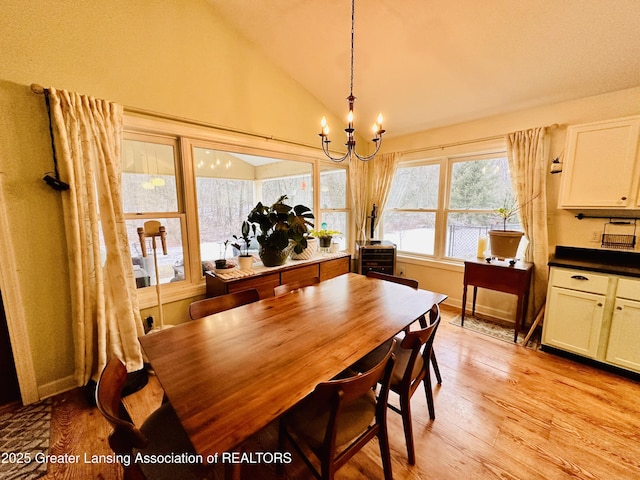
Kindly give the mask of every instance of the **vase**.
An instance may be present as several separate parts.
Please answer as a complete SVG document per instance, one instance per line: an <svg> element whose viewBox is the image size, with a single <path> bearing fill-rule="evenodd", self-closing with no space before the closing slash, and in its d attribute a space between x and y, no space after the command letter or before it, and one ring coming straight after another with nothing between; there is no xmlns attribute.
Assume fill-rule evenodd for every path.
<svg viewBox="0 0 640 480"><path fill-rule="evenodd" d="M261 246L259 248L259 256L264 266L268 267L279 266L284 264L289 256L295 244L291 243L290 242L289 246L282 250Z"/></svg>
<svg viewBox="0 0 640 480"><path fill-rule="evenodd" d="M251 270L253 265L254 259L252 255L241 255L239 256L238 257L238 261L239 269L242 270Z"/></svg>
<svg viewBox="0 0 640 480"><path fill-rule="evenodd" d="M509 258L515 258L522 237L524 233L520 231L506 230L489 230L490 246L491 255L501 260Z"/></svg>
<svg viewBox="0 0 640 480"><path fill-rule="evenodd" d="M318 242L315 237L307 238L307 246L302 252L298 254L294 252L291 253L291 258L295 260L308 260L312 258L316 253L318 249Z"/></svg>

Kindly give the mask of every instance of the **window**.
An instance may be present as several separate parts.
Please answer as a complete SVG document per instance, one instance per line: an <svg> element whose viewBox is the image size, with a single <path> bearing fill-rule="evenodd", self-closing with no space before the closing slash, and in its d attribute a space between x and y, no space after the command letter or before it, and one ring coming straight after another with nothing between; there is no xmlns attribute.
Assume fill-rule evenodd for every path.
<svg viewBox="0 0 640 480"><path fill-rule="evenodd" d="M155 305L155 269L151 238L145 239L148 255L144 258L137 230L150 220L158 220L166 228L168 252L166 257L158 244L158 270L164 301L174 301L204 293L204 273L212 261L223 256L232 257L238 254L232 246L234 234L240 236L242 223L258 201L269 205L286 193L291 205L301 204L310 207L317 218L330 224L330 228L343 232L342 247L346 247L349 213L347 199L348 171L346 166L332 166L319 159L315 150L264 140L231 135L203 127L130 116L126 116L123 146L122 183L123 202L128 238L138 287L140 304L143 308ZM251 250L257 252L257 242L254 238Z"/></svg>
<svg viewBox="0 0 640 480"><path fill-rule="evenodd" d="M163 254L159 238L157 238L157 249L158 277L161 284L181 281L185 278L182 263L185 253L184 243L185 217L179 193L180 189L177 175L178 155L177 140L170 138L147 137L138 135L131 135L124 139L122 147L123 172L122 177L122 196L129 243L138 288L156 284L156 275L153 246L153 240L150 236L144 239L148 256L144 257L137 229L142 228L148 220L157 220L166 228L167 255Z"/></svg>
<svg viewBox="0 0 640 480"><path fill-rule="evenodd" d="M450 157L412 160L400 165L395 176L383 217L383 238L396 244L400 252L443 259L462 259L476 256L478 239L493 228L501 228L493 211L503 205L505 201L513 197L507 158L503 152L497 154ZM522 230L517 217L507 228Z"/></svg>
<svg viewBox="0 0 640 480"><path fill-rule="evenodd" d="M347 171L345 167L340 167L330 164L321 164L320 169L320 214L316 221L316 229L321 229L323 224L326 224L326 229L342 232L340 236L334 237L333 242L338 242L340 250L345 250L348 244L349 218L347 204Z"/></svg>

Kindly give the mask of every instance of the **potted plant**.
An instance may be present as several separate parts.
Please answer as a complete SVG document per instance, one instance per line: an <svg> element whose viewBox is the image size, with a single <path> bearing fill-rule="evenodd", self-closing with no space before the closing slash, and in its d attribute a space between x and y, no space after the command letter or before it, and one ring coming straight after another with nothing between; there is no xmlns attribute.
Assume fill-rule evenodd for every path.
<svg viewBox="0 0 640 480"><path fill-rule="evenodd" d="M253 256L249 254L249 250L251 239L255 237L256 231L256 226L245 220L242 224L240 237L233 235L233 238L236 239L236 243L233 243L232 246L241 252L238 258L239 268L242 270L250 270L253 263ZM241 247L240 242L241 240L244 244L244 248Z"/></svg>
<svg viewBox="0 0 640 480"><path fill-rule="evenodd" d="M311 231L311 236L318 238L320 248L330 248L333 236L341 235L341 232L334 230L329 230L324 228L320 230L315 230Z"/></svg>
<svg viewBox="0 0 640 480"><path fill-rule="evenodd" d="M224 241L224 248L221 254L221 258L215 260L215 265L216 269L222 269L227 268L227 264L226 255L227 247L229 243L228 239Z"/></svg>
<svg viewBox="0 0 640 480"><path fill-rule="evenodd" d="M522 231L511 230L507 230L507 222L514 217L520 208L515 200L511 194L505 198L502 206L494 210L494 214L500 218L502 223L502 229L489 230L491 256L503 260L507 258L515 258L521 239L524 234Z"/></svg>
<svg viewBox="0 0 640 480"><path fill-rule="evenodd" d="M309 208L302 205L290 206L283 202L289 197L282 195L272 206L266 206L259 202L248 215L248 222L258 225L260 232L256 237L259 244L259 256L265 266L275 266L283 264L292 250L297 253L302 252L307 246L308 228L315 226L309 221L315 217Z"/></svg>

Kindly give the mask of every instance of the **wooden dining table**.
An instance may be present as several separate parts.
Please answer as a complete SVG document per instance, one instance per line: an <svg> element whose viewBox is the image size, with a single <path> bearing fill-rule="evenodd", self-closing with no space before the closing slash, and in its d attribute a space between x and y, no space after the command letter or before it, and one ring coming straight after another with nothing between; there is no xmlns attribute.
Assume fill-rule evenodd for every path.
<svg viewBox="0 0 640 480"><path fill-rule="evenodd" d="M318 383L328 381L378 346L398 333L428 311L432 306L445 300L446 295L409 287L352 273L348 273L279 297L271 297L139 338L144 352L196 451L206 459L238 448L244 440L267 425L312 392Z"/></svg>

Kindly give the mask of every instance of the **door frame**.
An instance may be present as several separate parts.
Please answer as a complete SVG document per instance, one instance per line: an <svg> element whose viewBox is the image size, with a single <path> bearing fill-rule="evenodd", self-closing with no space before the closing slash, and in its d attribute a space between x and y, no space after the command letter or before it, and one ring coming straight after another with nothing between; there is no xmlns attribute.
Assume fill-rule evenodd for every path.
<svg viewBox="0 0 640 480"><path fill-rule="evenodd" d="M1 257L0 278L0 290L2 290L5 313L18 381L23 405L34 403L40 400L28 334L26 314L24 308L24 304L17 273L19 268L15 260L15 252L10 234L11 229L7 219L6 203L2 186L0 181L0 253Z"/></svg>

